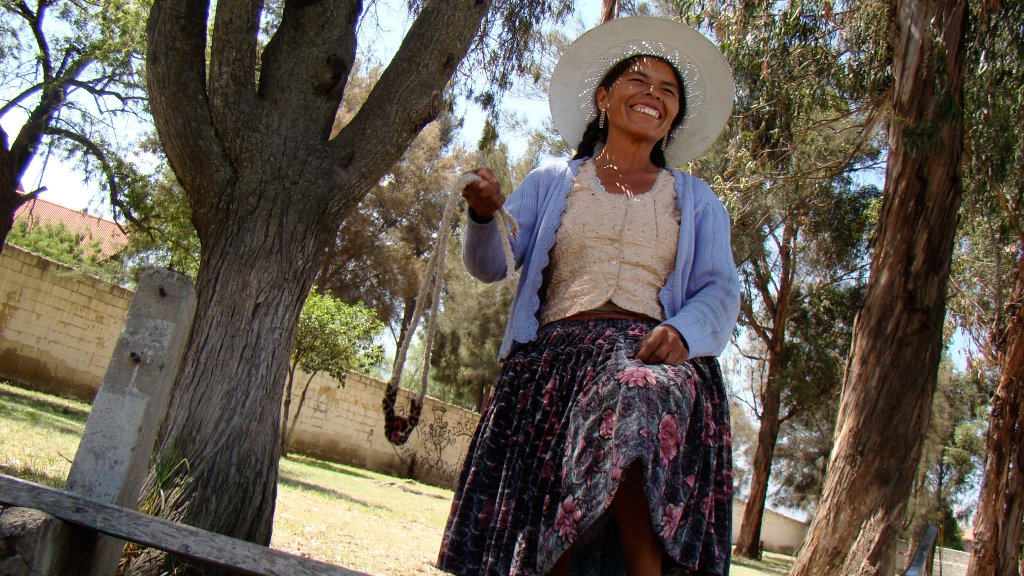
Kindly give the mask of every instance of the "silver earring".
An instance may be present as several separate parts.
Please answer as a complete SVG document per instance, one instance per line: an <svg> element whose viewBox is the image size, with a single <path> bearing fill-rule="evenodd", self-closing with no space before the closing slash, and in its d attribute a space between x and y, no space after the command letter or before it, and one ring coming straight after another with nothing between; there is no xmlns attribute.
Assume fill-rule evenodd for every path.
<svg viewBox="0 0 1024 576"><path fill-rule="evenodd" d="M669 134L666 134L661 144L661 150L663 151L666 149L669 137Z"/></svg>
<svg viewBox="0 0 1024 576"><path fill-rule="evenodd" d="M603 129L605 124L605 121L606 111L603 109L600 110L599 121L599 129Z"/></svg>

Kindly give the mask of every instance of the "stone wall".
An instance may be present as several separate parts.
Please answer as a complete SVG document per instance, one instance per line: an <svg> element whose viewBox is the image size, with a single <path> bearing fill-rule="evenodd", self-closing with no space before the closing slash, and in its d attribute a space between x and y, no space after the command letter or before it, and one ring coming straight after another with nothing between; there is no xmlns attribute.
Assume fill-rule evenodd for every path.
<svg viewBox="0 0 1024 576"><path fill-rule="evenodd" d="M111 356L124 322L134 292L84 275L75 270L7 244L0 255L0 378L8 379L32 389L91 402L103 380ZM421 422L405 446L392 446L384 436L381 404L385 383L360 374L349 373L345 385L323 374L313 378L296 430L292 451L402 477L410 477L440 486L453 486L479 416L472 412L427 397ZM298 373L293 407L298 404L299 394L308 377ZM410 392L401 391L398 404L403 411L407 407Z"/></svg>
<svg viewBox="0 0 1024 576"><path fill-rule="evenodd" d="M81 274L70 268L10 245L5 245L0 256L0 376L44 392L91 401L103 379L109 359L122 327L133 293L126 289Z"/></svg>
<svg viewBox="0 0 1024 576"><path fill-rule="evenodd" d="M394 446L385 438L383 413L381 406L386 383L351 371L343 384L325 374L317 374L313 379L293 437L292 448L296 452L445 487L453 487L480 417L476 413L427 397L420 422L407 443L401 446ZM299 371L293 393L293 409L298 403L301 390L308 378ZM397 403L400 411L406 410L412 393L402 389Z"/></svg>

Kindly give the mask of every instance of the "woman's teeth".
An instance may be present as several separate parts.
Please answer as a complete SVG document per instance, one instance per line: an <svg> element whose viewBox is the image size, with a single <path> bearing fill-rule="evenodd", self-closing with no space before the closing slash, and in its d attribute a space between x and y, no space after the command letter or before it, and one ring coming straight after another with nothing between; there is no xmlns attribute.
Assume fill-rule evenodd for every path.
<svg viewBox="0 0 1024 576"><path fill-rule="evenodd" d="M632 107L634 111L647 114L657 119L660 117L660 113L656 110L650 107L643 105L636 105Z"/></svg>

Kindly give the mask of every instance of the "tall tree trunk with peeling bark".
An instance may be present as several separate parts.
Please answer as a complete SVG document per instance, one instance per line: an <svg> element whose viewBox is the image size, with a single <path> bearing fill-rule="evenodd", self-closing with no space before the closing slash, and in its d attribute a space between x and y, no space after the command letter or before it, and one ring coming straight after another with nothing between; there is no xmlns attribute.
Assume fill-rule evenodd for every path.
<svg viewBox="0 0 1024 576"><path fill-rule="evenodd" d="M319 258L348 212L399 158L419 131L441 111L443 90L478 31L490 2L471 0L432 0L425 3L395 56L360 111L334 139L328 138L355 56L360 0L286 0L282 20L257 64L257 47L262 1L218 2L214 19L207 80L207 0L155 0L148 24L147 74L153 116L169 162L187 193L203 251L196 285L199 303L190 339L157 445L158 460L187 460L188 466L162 486L167 496L161 516L245 540L269 545L276 494L282 396L297 320L316 273ZM160 574L174 562L161 553L149 550L131 564L130 574Z"/></svg>
<svg viewBox="0 0 1024 576"><path fill-rule="evenodd" d="M1016 576L1021 574L1022 530L1024 526L1024 428L1024 260L1017 269L1015 291L1008 305L1009 319L1000 353L1001 380L992 401L986 445L986 462L982 482L980 499L974 525L975 542L967 576Z"/></svg>
<svg viewBox="0 0 1024 576"><path fill-rule="evenodd" d="M833 449L821 501L791 576L821 576L892 575L895 561L895 546L929 418L941 352L946 289L961 192L960 171L964 129L958 111L962 107L967 2L963 0L899 0L895 7L896 40L890 145L882 211L864 306L859 314L845 378Z"/></svg>
<svg viewBox="0 0 1024 576"><path fill-rule="evenodd" d="M753 559L760 559L761 529L771 471L781 423L782 395L779 379L783 368L786 331L792 305L795 268L794 247L798 233L797 228L789 218L783 226L782 241L778 246L779 273L777 278L764 270L770 270L770 256L765 253L753 263L755 272L753 280L757 285L762 305L770 312L771 326L757 326L751 303L745 298L742 304L745 319L755 333L763 342L768 354L768 371L761 399L760 427L754 459L750 490L735 547L735 554ZM777 290L773 297L771 290L772 285L777 285Z"/></svg>
<svg viewBox="0 0 1024 576"><path fill-rule="evenodd" d="M735 554L749 558L759 559L762 522L771 470L780 427L779 413L781 406L781 394L772 386L773 374L778 374L777 360L769 365L768 381L762 400L762 413L757 445L754 458L750 491L746 504L735 547Z"/></svg>

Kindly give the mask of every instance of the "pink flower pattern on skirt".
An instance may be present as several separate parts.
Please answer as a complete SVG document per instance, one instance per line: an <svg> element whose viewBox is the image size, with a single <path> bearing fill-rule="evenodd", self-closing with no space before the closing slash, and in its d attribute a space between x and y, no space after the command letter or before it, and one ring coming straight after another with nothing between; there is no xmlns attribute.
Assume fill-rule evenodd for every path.
<svg viewBox="0 0 1024 576"><path fill-rule="evenodd" d="M677 453L680 440L680 436L679 421L677 416L673 414L665 414L662 418L658 436L660 444L660 454L662 462L667 465L674 459Z"/></svg>
<svg viewBox="0 0 1024 576"><path fill-rule="evenodd" d="M642 365L640 366L629 366L617 374L616 378L621 382L632 388L638 386L644 387L648 384L656 384L657 380L652 370Z"/></svg>
<svg viewBox="0 0 1024 576"><path fill-rule="evenodd" d="M660 533L661 538L668 540L672 540L678 530L684 509L683 504L669 504L665 509L660 525L662 529Z"/></svg>
<svg viewBox="0 0 1024 576"><path fill-rule="evenodd" d="M599 434L605 438L611 438L615 429L616 416L615 411L611 409L606 409L603 413Z"/></svg>
<svg viewBox="0 0 1024 576"><path fill-rule="evenodd" d="M554 527L560 537L564 540L570 542L574 541L577 535L576 525L582 517L582 513L579 507L574 501L574 497L570 494L561 504L558 509L555 520Z"/></svg>
<svg viewBox="0 0 1024 576"><path fill-rule="evenodd" d="M537 340L519 348L504 364L472 442L460 479L439 555L438 567L453 574L491 576L546 574L568 546L573 545L574 576L618 573L621 568L621 546L615 522L610 520L610 507L626 467L643 465L652 523L666 551L665 574L699 576L729 576L732 482L728 405L720 369L714 358L699 358L678 366L645 365L633 360L642 338L656 324L637 320L604 319L555 322L540 329Z"/></svg>

